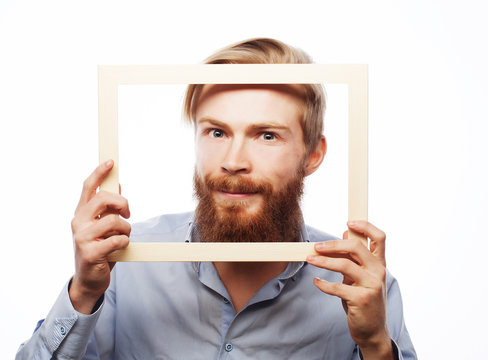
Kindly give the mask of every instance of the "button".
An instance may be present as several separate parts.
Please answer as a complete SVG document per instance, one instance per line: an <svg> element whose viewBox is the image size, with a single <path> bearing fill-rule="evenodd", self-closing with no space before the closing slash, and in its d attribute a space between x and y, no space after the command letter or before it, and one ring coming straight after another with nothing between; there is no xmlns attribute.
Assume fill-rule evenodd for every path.
<svg viewBox="0 0 488 360"><path fill-rule="evenodd" d="M233 347L234 346L230 343L227 343L225 346L225 350L228 352L232 351Z"/></svg>
<svg viewBox="0 0 488 360"><path fill-rule="evenodd" d="M223 302L226 304L229 304L229 300L227 298L223 298Z"/></svg>
<svg viewBox="0 0 488 360"><path fill-rule="evenodd" d="M63 336L66 334L66 330L64 326L61 326L60 329L61 336L62 334Z"/></svg>

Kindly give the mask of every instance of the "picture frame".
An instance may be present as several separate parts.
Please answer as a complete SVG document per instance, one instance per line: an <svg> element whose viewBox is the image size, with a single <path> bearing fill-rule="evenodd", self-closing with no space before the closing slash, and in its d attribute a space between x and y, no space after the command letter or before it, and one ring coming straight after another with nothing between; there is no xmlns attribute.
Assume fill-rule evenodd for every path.
<svg viewBox="0 0 488 360"><path fill-rule="evenodd" d="M112 159L115 166L99 188L117 194L119 190L118 173L119 169L118 128L118 89L120 85L175 84L345 84L348 88L348 220L368 220L368 66L363 64L200 64L196 65L106 65L98 67L99 133L99 163ZM307 255L315 253L312 243L166 243L130 243L126 249L113 252L109 257L110 261L305 261ZM359 234L349 231L349 238L359 238L367 247L367 240Z"/></svg>

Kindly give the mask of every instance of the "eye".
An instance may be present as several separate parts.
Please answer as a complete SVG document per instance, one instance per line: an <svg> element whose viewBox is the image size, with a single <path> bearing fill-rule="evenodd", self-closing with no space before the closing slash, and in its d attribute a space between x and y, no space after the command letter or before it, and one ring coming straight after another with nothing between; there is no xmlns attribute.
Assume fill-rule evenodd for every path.
<svg viewBox="0 0 488 360"><path fill-rule="evenodd" d="M266 132L261 135L263 139L269 141L274 140L276 139L276 135L274 133Z"/></svg>
<svg viewBox="0 0 488 360"><path fill-rule="evenodd" d="M209 132L210 136L214 137L215 138L222 138L224 136L224 132L222 130L218 129L211 129Z"/></svg>

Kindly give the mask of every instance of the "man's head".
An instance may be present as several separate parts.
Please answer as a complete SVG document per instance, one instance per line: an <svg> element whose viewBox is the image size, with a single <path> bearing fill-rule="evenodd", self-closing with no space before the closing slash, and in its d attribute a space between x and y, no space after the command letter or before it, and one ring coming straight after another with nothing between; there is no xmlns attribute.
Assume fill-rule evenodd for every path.
<svg viewBox="0 0 488 360"><path fill-rule="evenodd" d="M322 161L326 148L325 140L322 134L323 93L320 86L288 85L202 85L189 87L186 104L186 110L194 125L197 152L195 174L195 192L200 202L195 215L203 241L296 241L300 230L301 214L299 204L303 187L303 178L316 170ZM309 58L302 52L270 39L256 39L226 48L209 58L211 63L248 63L257 62L282 63L287 61L304 62ZM315 118L311 115L318 107L322 110Z"/></svg>
<svg viewBox="0 0 488 360"><path fill-rule="evenodd" d="M257 38L236 43L221 49L212 55L205 59L204 63L209 64L305 64L312 63L311 57L302 50L292 47L278 40L267 38ZM307 150L307 154L314 150L319 143L323 133L323 118L325 110L325 96L323 88L321 84L304 84L297 87L303 96L302 113L300 119L300 124L302 128L304 142ZM184 112L184 116L186 120L194 124L195 120L195 111L204 85L194 84L189 86L185 97Z"/></svg>

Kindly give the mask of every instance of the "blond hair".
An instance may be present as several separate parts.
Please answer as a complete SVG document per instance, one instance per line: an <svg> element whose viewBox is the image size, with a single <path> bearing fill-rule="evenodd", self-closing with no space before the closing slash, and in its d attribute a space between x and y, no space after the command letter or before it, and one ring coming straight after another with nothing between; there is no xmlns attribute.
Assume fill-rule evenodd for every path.
<svg viewBox="0 0 488 360"><path fill-rule="evenodd" d="M303 64L312 63L310 56L301 50L290 46L278 40L267 38L255 38L230 45L218 51L204 60L204 64ZM303 115L301 119L301 124L307 156L316 148L320 141L323 130L323 119L325 108L325 96L322 84L302 84L303 91L304 109ZM185 97L184 108L184 118L188 121L193 123L196 106L203 87L203 84L190 84L187 89Z"/></svg>

